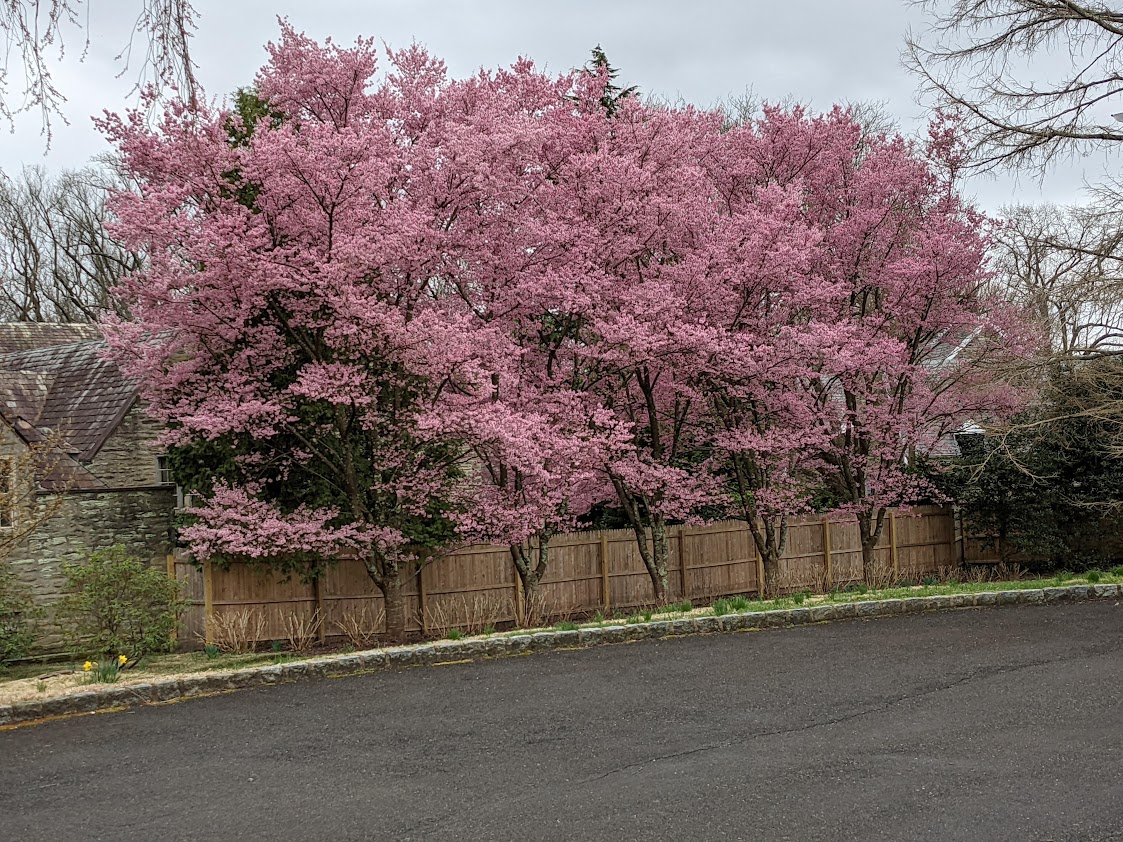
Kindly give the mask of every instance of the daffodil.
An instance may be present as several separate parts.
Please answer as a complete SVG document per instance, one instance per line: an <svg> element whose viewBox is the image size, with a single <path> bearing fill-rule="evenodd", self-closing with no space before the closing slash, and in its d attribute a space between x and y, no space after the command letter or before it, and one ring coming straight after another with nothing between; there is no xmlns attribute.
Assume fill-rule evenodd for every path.
<svg viewBox="0 0 1123 842"><path fill-rule="evenodd" d="M87 660L83 666L84 671L88 672L93 669L94 665L91 661Z"/></svg>
<svg viewBox="0 0 1123 842"><path fill-rule="evenodd" d="M121 667L127 662L128 658L126 655L121 654L118 658L118 663Z"/></svg>

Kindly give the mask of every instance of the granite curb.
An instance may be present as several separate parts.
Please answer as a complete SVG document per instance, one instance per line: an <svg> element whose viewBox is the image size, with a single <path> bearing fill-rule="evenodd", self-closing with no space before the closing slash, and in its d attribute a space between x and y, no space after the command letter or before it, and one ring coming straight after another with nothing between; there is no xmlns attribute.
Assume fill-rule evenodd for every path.
<svg viewBox="0 0 1123 842"><path fill-rule="evenodd" d="M430 643L311 658L278 664L212 672L187 678L177 677L157 678L145 683L94 688L80 693L0 706L0 727L38 720L118 709L141 704L153 704L311 678L341 677L402 667L436 665L549 651L688 635L726 633L803 625L855 618L864 619L963 608L1072 602L1123 598L1123 585L1097 584L864 601L768 611L694 616L632 624L615 624L564 631L543 631L476 639Z"/></svg>

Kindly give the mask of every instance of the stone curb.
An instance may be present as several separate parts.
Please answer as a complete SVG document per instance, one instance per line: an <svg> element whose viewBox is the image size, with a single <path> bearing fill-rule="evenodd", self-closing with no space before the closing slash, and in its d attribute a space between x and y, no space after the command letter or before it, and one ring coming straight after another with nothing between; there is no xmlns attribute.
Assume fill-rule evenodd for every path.
<svg viewBox="0 0 1123 842"><path fill-rule="evenodd" d="M819 605L784 610L696 616L626 625L609 625L569 631L543 631L499 637L454 641L439 641L418 646L396 647L346 654L324 656L279 664L212 672L190 678L169 677L135 685L106 687L49 699L0 706L0 727L31 721L157 703L310 678L340 677L401 667L432 665L685 635L723 633L785 627L855 618L861 619L973 607L1072 602L1123 598L1123 585L1101 584L877 600Z"/></svg>

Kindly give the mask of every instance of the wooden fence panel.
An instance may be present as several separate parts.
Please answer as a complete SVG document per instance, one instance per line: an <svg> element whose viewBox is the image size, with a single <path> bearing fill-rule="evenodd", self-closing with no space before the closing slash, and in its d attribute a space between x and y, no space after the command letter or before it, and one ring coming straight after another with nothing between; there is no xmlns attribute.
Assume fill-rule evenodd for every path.
<svg viewBox="0 0 1123 842"><path fill-rule="evenodd" d="M942 568L953 567L957 562L957 544L954 517L950 511L936 507L919 507L909 512L897 515L896 520L900 576L905 579L916 580L938 572Z"/></svg>
<svg viewBox="0 0 1123 842"><path fill-rule="evenodd" d="M181 615L177 634L179 645L183 648L195 648L201 646L205 638L205 599L204 582L201 568L182 554L176 554L172 567L172 574L179 586L181 596L187 604Z"/></svg>
<svg viewBox="0 0 1123 842"><path fill-rule="evenodd" d="M189 603L180 625L180 643L190 646L204 637L207 630L206 611L211 611L212 627L248 610L263 618L262 640L284 639L292 617L310 619L318 610L325 639L339 638L347 621L362 618L384 632L384 600L358 559L342 559L326 568L316 583L281 575L254 564L210 565L207 570L180 557L167 567ZM431 561L403 584L409 631L479 630L486 626L517 621L522 588L506 547L468 546ZM606 607L617 613L654 605L653 588L631 529L556 536L551 542L549 567L540 588L541 611L556 618L591 614ZM725 522L699 526L677 526L669 529L668 598L701 602L727 596L760 592L755 544L743 522ZM829 517L810 515L791 520L785 554L780 563L781 585L785 591L818 590L864 580L858 525L853 518L836 514ZM895 555L898 578L916 580L958 563L961 542L951 510L923 506L895 516L892 525L887 521L874 555L879 570L892 572ZM963 554L974 555L973 541L963 541Z"/></svg>
<svg viewBox="0 0 1123 842"><path fill-rule="evenodd" d="M789 524L787 546L784 554L779 563L779 586L783 592L792 592L811 587L820 582L825 582L826 552L825 534L821 522L818 518L794 518ZM836 550L832 547L831 557L833 561Z"/></svg>
<svg viewBox="0 0 1123 842"><path fill-rule="evenodd" d="M602 579L599 537L593 533L580 533L556 536L550 543L550 559L545 576L540 584L539 593L540 605L534 608L537 612L560 617L566 617L582 612L594 610L602 606Z"/></svg>
<svg viewBox="0 0 1123 842"><path fill-rule="evenodd" d="M425 625L426 630L444 630L456 628L466 631L475 631L504 622L513 622L516 617L516 572L507 549L484 546L472 546L431 562L423 568Z"/></svg>
<svg viewBox="0 0 1123 842"><path fill-rule="evenodd" d="M681 542L687 567L685 598L706 601L723 596L754 593L758 590L755 549L750 533L740 524L726 524L710 527L681 529Z"/></svg>
<svg viewBox="0 0 1123 842"><path fill-rule="evenodd" d="M609 570L609 590L613 609L624 610L651 606L654 602L654 591L649 574L640 556L634 533L630 530L607 530L600 534L604 534ZM677 549L672 545L671 552L677 555ZM671 562L678 562L673 556Z"/></svg>
<svg viewBox="0 0 1123 842"><path fill-rule="evenodd" d="M844 587L849 584L863 581L865 577L859 525L855 519L844 520L831 519L832 557L832 586L837 587ZM874 564L883 569L891 565L886 534L883 538L884 546L879 546L874 552Z"/></svg>
<svg viewBox="0 0 1123 842"><path fill-rule="evenodd" d="M370 577L362 563L355 559L342 559L335 564L328 566L321 575L319 585L324 631L329 639L343 636L343 625L359 620L380 631L385 631L384 601L381 593Z"/></svg>

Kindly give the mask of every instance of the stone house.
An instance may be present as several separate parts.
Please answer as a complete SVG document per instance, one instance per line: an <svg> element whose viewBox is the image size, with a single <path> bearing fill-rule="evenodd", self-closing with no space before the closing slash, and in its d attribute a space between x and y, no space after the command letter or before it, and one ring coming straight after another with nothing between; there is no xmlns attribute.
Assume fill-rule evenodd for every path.
<svg viewBox="0 0 1123 842"><path fill-rule="evenodd" d="M161 427L144 414L135 388L112 363L101 358L104 342L92 324L0 324L0 491L0 545L7 534L5 555L20 580L29 585L38 603L47 606L60 594L62 562L80 560L90 551L121 543L133 554L163 568L174 547L173 517L176 504L176 488L154 442ZM45 646L57 643L57 630L48 626Z"/></svg>

